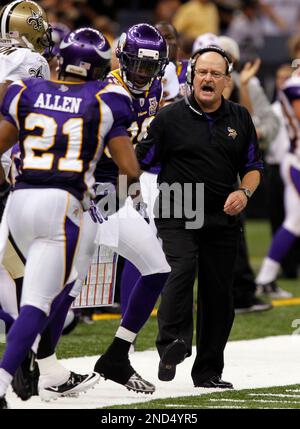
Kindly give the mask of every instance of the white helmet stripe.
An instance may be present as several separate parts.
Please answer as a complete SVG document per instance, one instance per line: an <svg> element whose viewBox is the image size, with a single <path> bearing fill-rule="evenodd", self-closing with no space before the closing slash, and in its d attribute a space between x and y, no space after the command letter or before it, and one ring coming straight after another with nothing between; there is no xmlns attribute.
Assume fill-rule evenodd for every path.
<svg viewBox="0 0 300 429"><path fill-rule="evenodd" d="M111 49L108 49L108 50L104 52L99 50L94 46L94 48L97 53L101 58L109 60L110 58L111 60Z"/></svg>
<svg viewBox="0 0 300 429"><path fill-rule="evenodd" d="M18 4L23 0L15 0L15 1L7 5L1 20L1 33L3 38L7 37L6 36L6 25L8 16L11 10Z"/></svg>

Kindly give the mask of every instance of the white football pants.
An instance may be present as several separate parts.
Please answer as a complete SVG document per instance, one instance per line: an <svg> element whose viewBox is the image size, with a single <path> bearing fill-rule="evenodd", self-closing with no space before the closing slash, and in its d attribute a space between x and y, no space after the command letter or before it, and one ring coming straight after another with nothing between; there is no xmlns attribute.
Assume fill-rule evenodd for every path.
<svg viewBox="0 0 300 429"><path fill-rule="evenodd" d="M137 267L142 276L159 273L170 272L170 267L158 240L155 234L149 225L137 211L133 207L131 198L128 198L124 206L118 212L111 216L101 224L94 223L88 212L84 212L83 219L84 219L81 234L78 253L75 264L78 274L78 278L70 294L71 296L76 297L80 293L82 284L85 278L97 245L104 245L109 247L114 251L128 260Z"/></svg>
<svg viewBox="0 0 300 429"><path fill-rule="evenodd" d="M282 226L289 231L297 236L300 236L300 194L295 185L291 177L291 167L298 171L299 179L300 177L300 160L293 154L289 153L285 155L281 165L281 175L284 182L284 196L285 218Z"/></svg>
<svg viewBox="0 0 300 429"><path fill-rule="evenodd" d="M82 208L80 203L74 196L63 190L46 188L48 189L24 189L13 192L8 203L6 217L9 230L17 246L26 259L21 302L21 306L30 305L38 308L48 314L53 300L66 284L75 280L77 273L73 267L79 240L80 227L82 218Z"/></svg>

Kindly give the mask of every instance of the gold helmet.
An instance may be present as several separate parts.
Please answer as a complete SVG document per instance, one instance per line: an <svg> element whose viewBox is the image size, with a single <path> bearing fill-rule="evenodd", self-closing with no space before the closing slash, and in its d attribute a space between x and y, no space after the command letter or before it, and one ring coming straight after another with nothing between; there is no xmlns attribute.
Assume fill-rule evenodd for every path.
<svg viewBox="0 0 300 429"><path fill-rule="evenodd" d="M3 7L0 13L0 46L9 46L9 44L17 46L28 47L40 53L44 52L46 48L51 49L53 45L51 37L51 28L48 23L46 12L34 1L20 0L16 0Z"/></svg>

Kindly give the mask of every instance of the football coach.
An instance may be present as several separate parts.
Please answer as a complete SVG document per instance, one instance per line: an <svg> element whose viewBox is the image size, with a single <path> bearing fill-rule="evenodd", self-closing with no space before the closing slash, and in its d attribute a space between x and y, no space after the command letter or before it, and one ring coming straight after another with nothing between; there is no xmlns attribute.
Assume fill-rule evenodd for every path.
<svg viewBox="0 0 300 429"><path fill-rule="evenodd" d="M236 259L240 230L237 216L246 206L249 199L259 184L263 164L259 154L256 132L248 111L240 105L224 99L222 95L224 88L230 84L232 66L231 59L222 49L215 46L209 46L195 52L188 64L187 77L188 92L184 98L161 109L151 124L146 137L136 148L137 155L143 170L147 170L151 165L159 163L161 167L158 177L159 195L156 202L155 221L165 254L172 270L163 291L158 312L158 323L159 331L156 343L160 357L158 376L160 380L169 381L175 377L176 365L191 355L193 328L193 290L195 275L198 272L196 342L197 351L191 374L195 387L220 388L233 388L232 384L223 380L224 351L234 319L234 311L232 290L234 266ZM174 192L165 193L166 187L173 187ZM195 223L191 222L190 213L195 213ZM203 222L199 222L201 210Z"/></svg>

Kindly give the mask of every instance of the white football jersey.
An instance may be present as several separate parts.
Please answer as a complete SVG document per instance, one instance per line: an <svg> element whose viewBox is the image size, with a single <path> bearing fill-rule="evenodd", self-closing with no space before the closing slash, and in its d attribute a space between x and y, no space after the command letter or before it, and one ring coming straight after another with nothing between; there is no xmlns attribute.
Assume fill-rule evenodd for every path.
<svg viewBox="0 0 300 429"><path fill-rule="evenodd" d="M50 79L50 71L49 66L46 60L42 55L27 48L7 47L0 47L0 83L4 83L6 81L14 81L31 77L34 77L46 79Z"/></svg>
<svg viewBox="0 0 300 429"><path fill-rule="evenodd" d="M50 79L50 69L46 60L42 55L27 48L13 47L0 47L0 84L7 81L12 82L32 77L40 78L48 80ZM6 175L8 175L11 163L11 150L10 150L3 154L1 161L5 171Z"/></svg>

